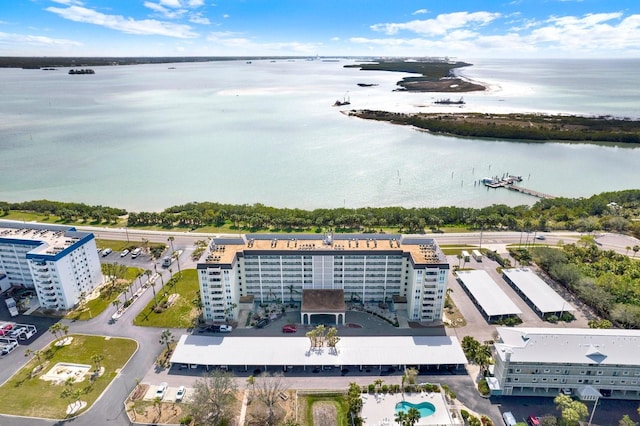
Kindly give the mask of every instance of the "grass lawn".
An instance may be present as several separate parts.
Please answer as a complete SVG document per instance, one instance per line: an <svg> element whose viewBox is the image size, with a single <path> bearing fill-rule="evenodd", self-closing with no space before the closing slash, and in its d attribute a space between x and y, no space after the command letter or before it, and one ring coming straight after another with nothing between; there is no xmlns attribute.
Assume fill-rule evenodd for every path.
<svg viewBox="0 0 640 426"><path fill-rule="evenodd" d="M314 426L314 411L313 406L317 403L322 403L334 405L336 412L335 424L339 426L348 426L347 416L348 412L348 404L345 395L341 394L319 394L317 395L306 395L299 398L299 406L302 410L303 418L301 424L305 426Z"/></svg>
<svg viewBox="0 0 640 426"><path fill-rule="evenodd" d="M101 291L100 296L94 299L87 301L82 308L71 311L64 317L68 319L83 320L88 320L100 314L111 306L113 301L121 294L121 290L119 291L115 291L109 292ZM138 274L143 272L142 268L132 267L128 267L124 279L131 282L137 278ZM113 307L114 311L115 313L115 307Z"/></svg>
<svg viewBox="0 0 640 426"><path fill-rule="evenodd" d="M153 311L154 303L153 298L149 303L137 316L134 321L135 325L142 326L172 328L187 328L192 327L198 316L198 311L192 302L199 296L199 286L197 269L182 270L182 277L176 280L176 284L171 288L167 282L166 289L167 293L166 297L161 289L157 285L156 292L158 304L161 305L166 302L170 294L176 293L180 296L175 300L173 304L160 313ZM154 291L150 289L146 291Z"/></svg>
<svg viewBox="0 0 640 426"><path fill-rule="evenodd" d="M66 409L69 401L60 396L65 387L63 384L57 385L39 378L42 374L46 374L56 363L63 362L93 365L92 356L98 354L105 356L100 365L104 368L104 374L99 377L91 384L87 378L83 381L74 384L74 389L82 390L81 401L87 402L87 406L83 411L87 410L97 399L116 376L116 370L121 369L128 361L137 348L137 344L133 339L117 338L107 338L99 336L77 335L70 335L73 339L70 345L58 347L52 344L42 350L43 354L41 358L45 365L43 369L32 378L31 373L38 363L36 358L31 359L27 364L5 383L0 388L0 412L6 414L61 419L66 417Z"/></svg>

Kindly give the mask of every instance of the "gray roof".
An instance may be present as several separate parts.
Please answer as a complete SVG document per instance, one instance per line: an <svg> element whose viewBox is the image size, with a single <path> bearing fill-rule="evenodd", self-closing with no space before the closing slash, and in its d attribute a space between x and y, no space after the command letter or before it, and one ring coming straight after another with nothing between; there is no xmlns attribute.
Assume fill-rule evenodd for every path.
<svg viewBox="0 0 640 426"><path fill-rule="evenodd" d="M562 328L523 328L497 327L500 342L495 344L496 354L504 360L509 352L511 356L511 362L529 363L580 364L640 366L640 330L600 329Z"/></svg>
<svg viewBox="0 0 640 426"><path fill-rule="evenodd" d="M464 287L469 291L487 316L512 315L517 315L523 313L515 304L502 290L485 270L472 270L470 271L458 271L458 277Z"/></svg>
<svg viewBox="0 0 640 426"><path fill-rule="evenodd" d="M503 273L536 307L541 313L575 311L572 305L560 296L556 292L531 270L527 268L520 268L518 269L504 269Z"/></svg>
<svg viewBox="0 0 640 426"><path fill-rule="evenodd" d="M296 366L345 365L440 365L467 364L466 359L457 338L446 336L383 336L361 337L342 337L337 346L337 351L327 348L310 350L310 340L305 337L246 337L182 335L169 362L184 364L244 366L273 366L292 365Z"/></svg>

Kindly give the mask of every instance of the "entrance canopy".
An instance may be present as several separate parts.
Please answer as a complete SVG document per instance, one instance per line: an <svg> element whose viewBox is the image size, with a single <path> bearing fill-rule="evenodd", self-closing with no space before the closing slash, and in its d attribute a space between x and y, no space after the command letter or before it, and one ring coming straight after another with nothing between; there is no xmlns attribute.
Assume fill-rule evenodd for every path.
<svg viewBox="0 0 640 426"><path fill-rule="evenodd" d="M345 313L346 307L344 299L344 290L338 289L304 289L302 294L301 319L301 324L311 324L311 316L321 314L335 316L335 323L338 325L344 325L345 321Z"/></svg>

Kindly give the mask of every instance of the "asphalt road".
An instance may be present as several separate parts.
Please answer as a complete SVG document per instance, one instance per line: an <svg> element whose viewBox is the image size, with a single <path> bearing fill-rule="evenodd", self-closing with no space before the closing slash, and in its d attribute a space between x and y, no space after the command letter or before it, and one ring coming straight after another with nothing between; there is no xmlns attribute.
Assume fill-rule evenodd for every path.
<svg viewBox="0 0 640 426"><path fill-rule="evenodd" d="M96 422L117 425L128 425L129 421L124 411L123 402L139 380L169 377L178 384L184 384L190 374L195 381L194 372L159 371L152 366L163 346L159 343L160 329L132 326L133 317L153 298L152 292L148 290L114 323L110 321L114 310L110 309L89 321L77 321L59 320L69 326L69 332L134 338L138 343L138 350L110 386L89 411L72 420L62 421L22 418L0 415L0 425L57 425L68 424L94 426ZM173 247L184 251L180 257L181 270L194 268L196 263L190 257L194 241L221 234L203 234L78 227L94 232L97 238L136 241L145 238L152 242L167 243L168 236L174 236ZM39 331L37 335L19 346L14 352L0 359L0 381L4 382L27 362L25 355L25 349L40 350L54 339L46 330L56 319L28 316L10 317L4 304L0 304L0 319L37 325ZM499 418L498 404L512 406L512 400L493 402L479 397L468 374L452 374L440 371L435 378L432 374L419 380L446 383L458 394L458 398L473 410L489 414L497 422ZM484 232L457 234L427 234L441 244L472 244L497 249L504 245L533 240L533 234L514 232ZM324 388L337 386L344 389L350 381L369 383L371 378L326 373L325 377L292 377L290 385L294 387L309 388L310 382ZM381 322L373 327L352 330L344 328L343 334L372 335L405 333L412 334L440 334L460 331L435 327L415 329L396 329ZM627 247L640 243L627 237L607 234L598 237L601 247L625 253ZM133 260L128 256L121 258L117 252L101 260L128 264L154 270L154 264L147 258L143 257ZM234 335L281 335L281 324L273 323L264 330L242 329L234 330ZM547 244L576 241L582 234L570 232L545 233ZM485 320L475 318L473 312L478 310L472 305L463 308L469 322L473 324L486 324ZM454 300L462 306L468 297L454 290ZM365 321L356 313L348 313L347 322ZM486 333L489 328L483 325L481 330L463 330L463 334ZM168 282L169 272L156 263L157 271L163 274L164 282ZM401 380L399 375L392 375L385 379L386 384ZM552 399L545 398L541 406L553 409ZM176 337L184 333L184 329L171 330ZM610 401L603 401L603 405L614 404ZM299 329L298 334L305 332Z"/></svg>

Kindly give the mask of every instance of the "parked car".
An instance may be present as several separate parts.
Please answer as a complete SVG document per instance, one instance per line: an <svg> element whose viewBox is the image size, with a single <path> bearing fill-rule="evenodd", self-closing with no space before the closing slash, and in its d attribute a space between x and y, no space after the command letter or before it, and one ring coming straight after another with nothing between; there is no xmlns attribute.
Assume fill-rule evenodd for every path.
<svg viewBox="0 0 640 426"><path fill-rule="evenodd" d="M102 252L102 256L105 257L109 255L112 251L112 249L110 248L105 248Z"/></svg>
<svg viewBox="0 0 640 426"><path fill-rule="evenodd" d="M135 248L131 253L131 257L134 259L138 257L142 253L142 249L140 248Z"/></svg>
<svg viewBox="0 0 640 426"><path fill-rule="evenodd" d="M120 257L124 257L129 254L130 251L127 249L126 249L122 251L120 255Z"/></svg>
<svg viewBox="0 0 640 426"><path fill-rule="evenodd" d="M4 336L9 334L9 332L13 329L13 325L11 324L6 324L0 328L0 336Z"/></svg>
<svg viewBox="0 0 640 426"><path fill-rule="evenodd" d="M517 422L512 412L504 412L502 416L503 416L503 420L506 426L513 426L517 425Z"/></svg>
<svg viewBox="0 0 640 426"><path fill-rule="evenodd" d="M12 352L18 345L19 344L15 341L11 341L3 346L0 352L1 355L6 355Z"/></svg>
<svg viewBox="0 0 640 426"><path fill-rule="evenodd" d="M540 426L541 424L540 419L538 416L530 415L527 419L527 423L531 426Z"/></svg>
<svg viewBox="0 0 640 426"><path fill-rule="evenodd" d="M168 384L165 382L164 382L160 384L156 391L155 397L162 399L164 396L164 395L166 392Z"/></svg>
<svg viewBox="0 0 640 426"><path fill-rule="evenodd" d="M186 392L186 390L185 386L180 386L177 391L175 398L175 401L178 402L182 401Z"/></svg>
<svg viewBox="0 0 640 426"><path fill-rule="evenodd" d="M269 324L270 320L266 318L262 318L264 319L260 319L256 324L257 329L258 328L262 328Z"/></svg>
<svg viewBox="0 0 640 426"><path fill-rule="evenodd" d="M293 325L284 325L282 328L282 332L285 333L295 333L297 332L297 328Z"/></svg>
<svg viewBox="0 0 640 426"><path fill-rule="evenodd" d="M231 332L232 330L232 326L223 324L219 326L219 331L225 333Z"/></svg>

